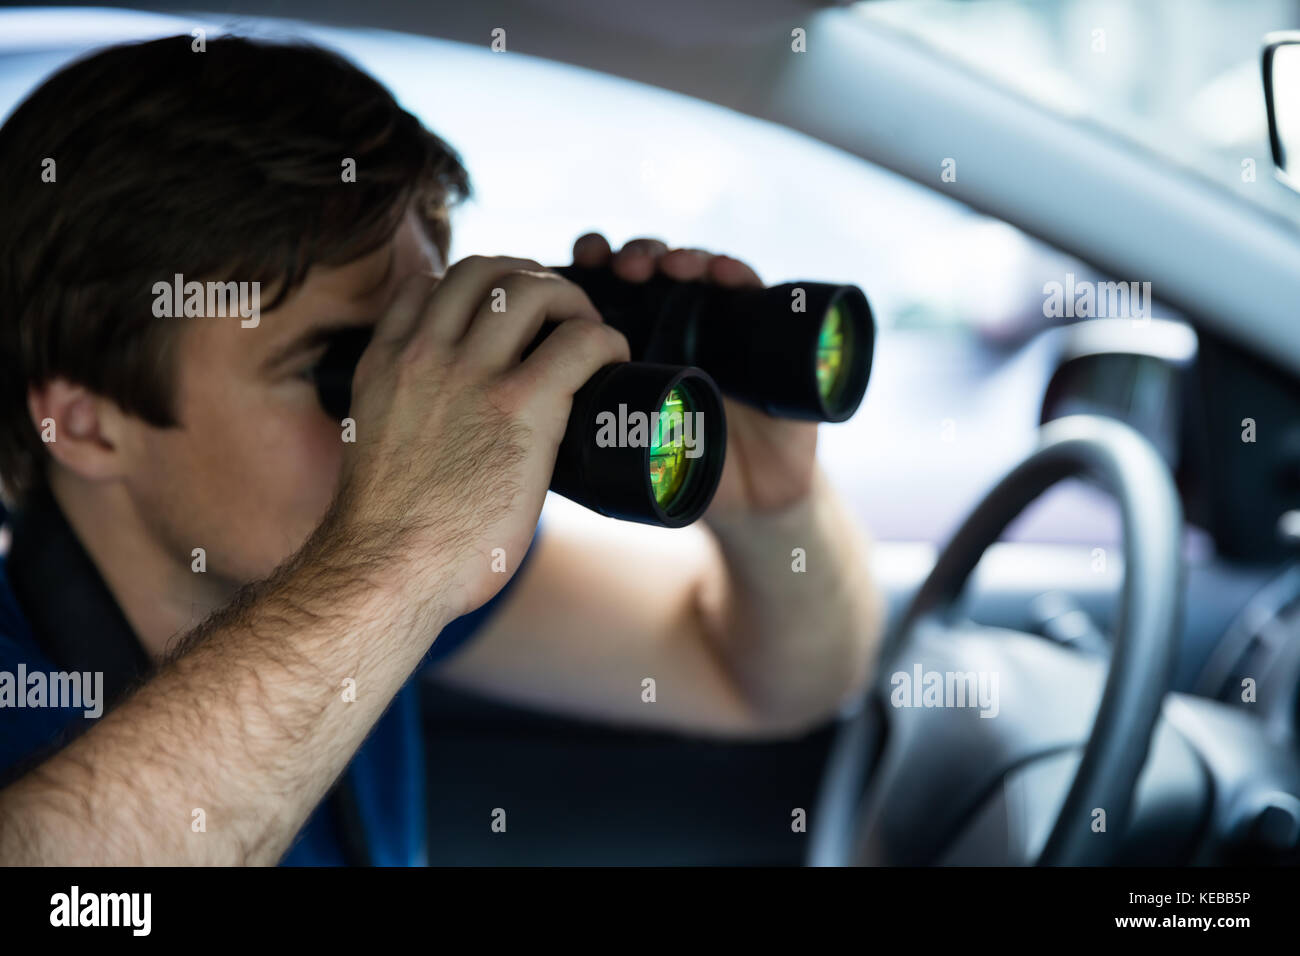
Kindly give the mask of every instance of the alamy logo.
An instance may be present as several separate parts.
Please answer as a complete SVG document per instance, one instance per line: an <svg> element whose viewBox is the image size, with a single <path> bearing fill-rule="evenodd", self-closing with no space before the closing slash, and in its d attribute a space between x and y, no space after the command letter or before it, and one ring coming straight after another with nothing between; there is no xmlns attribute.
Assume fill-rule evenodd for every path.
<svg viewBox="0 0 1300 956"><path fill-rule="evenodd" d="M88 718L99 718L103 711L103 672L28 672L25 663L19 663L16 672L0 671L0 708L86 708L83 715Z"/></svg>
<svg viewBox="0 0 1300 956"><path fill-rule="evenodd" d="M647 447L657 440L660 445L673 445L680 443L687 458L694 459L703 454L701 442L704 430L703 412L672 412L663 416L657 411L648 414L639 410L629 413L627 404L620 404L617 415L611 411L601 411L596 416L597 433L596 440L597 447Z"/></svg>
<svg viewBox="0 0 1300 956"><path fill-rule="evenodd" d="M1065 282L1049 281L1043 287L1044 300L1043 313L1046 318L1123 318L1151 319L1151 282L1109 282L1077 281L1074 273L1066 273Z"/></svg>
<svg viewBox="0 0 1300 956"><path fill-rule="evenodd" d="M183 274L174 274L173 282L161 281L154 283L152 290L154 295L153 314L157 317L240 317L242 328L256 328L260 321L260 282L185 281Z"/></svg>
<svg viewBox="0 0 1300 956"><path fill-rule="evenodd" d="M918 662L911 673L901 670L891 675L891 704L896 708L914 707L937 708L980 708L980 718L996 717L1000 709L998 691L998 676L996 672L953 672L925 671Z"/></svg>
<svg viewBox="0 0 1300 956"><path fill-rule="evenodd" d="M68 893L56 893L51 898L50 925L56 927L131 927L135 936L148 936L151 931L151 893L81 893L77 885L73 885Z"/></svg>

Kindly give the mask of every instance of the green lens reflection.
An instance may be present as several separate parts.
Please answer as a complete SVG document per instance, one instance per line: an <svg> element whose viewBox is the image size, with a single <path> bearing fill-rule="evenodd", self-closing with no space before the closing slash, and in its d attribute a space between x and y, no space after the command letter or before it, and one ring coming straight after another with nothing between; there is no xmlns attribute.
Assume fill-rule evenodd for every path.
<svg viewBox="0 0 1300 956"><path fill-rule="evenodd" d="M659 410L658 426L654 429L650 451L650 478L655 499L667 511L681 492L693 461L687 457L685 418L693 410L685 388L673 387ZM700 441L703 436L692 436L693 441Z"/></svg>
<svg viewBox="0 0 1300 956"><path fill-rule="evenodd" d="M848 375L848 355L851 344L849 340L850 327L845 321L839 305L835 304L828 309L822 323L817 344L816 373L818 388L821 398L827 405L832 406L838 401Z"/></svg>

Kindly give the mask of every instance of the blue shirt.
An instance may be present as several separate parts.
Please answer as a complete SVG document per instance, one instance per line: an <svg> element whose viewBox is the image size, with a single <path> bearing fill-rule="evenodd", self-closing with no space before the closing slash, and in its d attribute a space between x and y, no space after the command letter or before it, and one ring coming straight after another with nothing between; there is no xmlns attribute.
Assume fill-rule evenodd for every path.
<svg viewBox="0 0 1300 956"><path fill-rule="evenodd" d="M21 670L28 675L60 671L103 672L104 713L150 675L152 666L99 573L48 493L35 493L13 522L13 540L7 556L0 553L0 680L16 681ZM403 686L354 756L335 790L312 812L281 865L340 865L360 862L383 866L417 866L427 864L424 744L419 689L421 675L464 645L503 601L511 584L479 609L452 622L441 633L412 679ZM5 785L70 741L93 722L85 707L18 707L0 697L0 786ZM526 554L512 582L528 561Z"/></svg>

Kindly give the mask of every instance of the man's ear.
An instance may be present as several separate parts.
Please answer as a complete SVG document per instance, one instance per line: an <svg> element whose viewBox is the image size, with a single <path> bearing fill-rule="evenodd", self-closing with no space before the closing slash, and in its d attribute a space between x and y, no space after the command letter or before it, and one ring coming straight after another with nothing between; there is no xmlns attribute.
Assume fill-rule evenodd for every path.
<svg viewBox="0 0 1300 956"><path fill-rule="evenodd" d="M88 481L108 481L121 477L126 471L125 450L122 446L124 415L114 403L62 378L55 378L41 385L29 387L28 406L32 421L53 459L69 471Z"/></svg>

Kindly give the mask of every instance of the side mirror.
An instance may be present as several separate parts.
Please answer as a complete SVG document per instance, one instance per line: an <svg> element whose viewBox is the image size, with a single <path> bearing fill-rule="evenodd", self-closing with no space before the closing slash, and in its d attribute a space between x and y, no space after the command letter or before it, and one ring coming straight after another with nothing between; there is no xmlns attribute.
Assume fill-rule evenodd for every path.
<svg viewBox="0 0 1300 956"><path fill-rule="evenodd" d="M1266 35L1262 61L1264 86L1273 159L1279 180L1300 192L1300 32L1285 32Z"/></svg>

